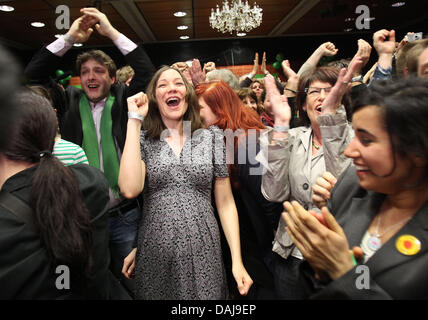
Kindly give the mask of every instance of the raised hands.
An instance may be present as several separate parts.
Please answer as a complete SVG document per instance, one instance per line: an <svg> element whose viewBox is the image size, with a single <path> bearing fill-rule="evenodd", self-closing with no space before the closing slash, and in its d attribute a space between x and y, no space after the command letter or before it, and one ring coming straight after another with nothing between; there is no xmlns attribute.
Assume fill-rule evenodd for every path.
<svg viewBox="0 0 428 320"><path fill-rule="evenodd" d="M252 74L254 74L254 75L258 73L259 67L259 62L258 64L259 58L258 54L256 51L254 60L253 65Z"/></svg>
<svg viewBox="0 0 428 320"><path fill-rule="evenodd" d="M205 69L203 70L202 70L200 62L198 59L193 59L192 64L192 65L189 69L189 71L193 85L196 87L196 86L205 81L206 77Z"/></svg>
<svg viewBox="0 0 428 320"><path fill-rule="evenodd" d="M322 55L323 56L333 56L337 54L338 50L333 43L329 42L326 42L319 46L319 48L317 49Z"/></svg>
<svg viewBox="0 0 428 320"><path fill-rule="evenodd" d="M95 23L96 30L102 35L108 37L112 40L114 41L115 40L119 37L120 33L113 27L105 14L101 12L98 9L90 7L92 8L82 8L80 11L83 15L89 17L93 23Z"/></svg>
<svg viewBox="0 0 428 320"><path fill-rule="evenodd" d="M255 75L256 74L258 73L259 69L259 56L257 52L256 51L253 64L253 68L251 74ZM269 73L266 68L266 54L267 53L263 52L261 68L261 72L266 75L267 74Z"/></svg>
<svg viewBox="0 0 428 320"><path fill-rule="evenodd" d="M144 117L147 115L149 106L148 105L148 99L146 94L142 92L140 92L128 98L127 99L128 111L131 112L135 112L139 114Z"/></svg>
<svg viewBox="0 0 428 320"><path fill-rule="evenodd" d="M204 66L203 71L204 69L205 74L216 69L216 67L215 63L210 61L210 62L205 63Z"/></svg>
<svg viewBox="0 0 428 320"><path fill-rule="evenodd" d="M67 34L71 39L73 42L78 43L82 43L86 42L89 38L93 31L92 27L94 23L90 18L85 16L81 16L73 22Z"/></svg>
<svg viewBox="0 0 428 320"><path fill-rule="evenodd" d="M395 51L396 47L395 32L394 30L389 31L385 29L383 29L374 33L373 38L373 44L375 48L379 55L384 54L390 54L392 55Z"/></svg>
<svg viewBox="0 0 428 320"><path fill-rule="evenodd" d="M96 29L101 35L108 37L113 40L115 40L119 37L120 33L112 26L105 14L101 13L98 9L94 8L82 8L80 11L82 16L75 20L72 24L67 34L73 42L79 43L83 43L87 41L94 30L93 28L94 24Z"/></svg>
<svg viewBox="0 0 428 320"><path fill-rule="evenodd" d="M394 53L396 48L395 31L393 30L389 31L385 29L383 29L374 33L373 38L373 44L379 56L378 62L380 67L386 69L392 66L392 57Z"/></svg>
<svg viewBox="0 0 428 320"><path fill-rule="evenodd" d="M351 61L347 70L344 68L341 69L337 80L334 86L323 102L321 114L323 115L328 114L335 114L337 109L340 105L343 97L346 92L350 86L350 82L353 76L361 67L362 61L360 57L356 56Z"/></svg>
<svg viewBox="0 0 428 320"><path fill-rule="evenodd" d="M299 76L300 75L316 67L323 56L333 56L337 54L338 50L333 43L329 42L325 42L318 47L306 61L302 66L298 72Z"/></svg>
<svg viewBox="0 0 428 320"><path fill-rule="evenodd" d="M372 48L370 44L364 40L359 38L358 43L358 50L356 54L353 59L361 59L361 65L357 69L354 74L355 75L360 75L362 70L364 67L368 62L370 58Z"/></svg>
<svg viewBox="0 0 428 320"><path fill-rule="evenodd" d="M267 69L266 68L266 54L267 53L263 52L262 61L261 68L261 72L266 75L267 74L269 73Z"/></svg>
<svg viewBox="0 0 428 320"><path fill-rule="evenodd" d="M274 77L271 75L267 75L265 78L265 85L267 93L268 99L270 100L272 107L272 111L274 115L275 121L275 125L284 126L289 126L291 118L291 109L289 105L286 97L280 94L276 86Z"/></svg>
<svg viewBox="0 0 428 320"><path fill-rule="evenodd" d="M285 87L284 95L288 97L292 97L296 96L297 91L298 87L299 77L293 69L291 68L289 60L284 60L281 65L282 65L283 72L287 79L287 83Z"/></svg>

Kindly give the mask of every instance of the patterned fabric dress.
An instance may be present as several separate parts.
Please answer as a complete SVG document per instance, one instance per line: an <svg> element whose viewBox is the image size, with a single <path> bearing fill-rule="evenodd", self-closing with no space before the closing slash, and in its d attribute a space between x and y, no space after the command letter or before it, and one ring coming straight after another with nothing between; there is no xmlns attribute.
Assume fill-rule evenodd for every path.
<svg viewBox="0 0 428 320"><path fill-rule="evenodd" d="M216 177L227 177L228 173L225 158L224 134L215 126L209 129L202 129L194 132L191 139L187 138L178 158L165 140L146 140L144 130L141 135L141 146L142 158L146 165L146 177L143 195L144 199L143 212L138 235L138 246L136 258L136 299L227 299L227 285L221 250L219 228L211 202L213 183Z"/></svg>

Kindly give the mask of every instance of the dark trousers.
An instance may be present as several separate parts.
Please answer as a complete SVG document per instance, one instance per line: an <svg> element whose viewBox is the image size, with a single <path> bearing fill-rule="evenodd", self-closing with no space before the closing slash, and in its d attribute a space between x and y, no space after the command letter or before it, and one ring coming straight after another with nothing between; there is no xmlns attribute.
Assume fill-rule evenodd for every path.
<svg viewBox="0 0 428 320"><path fill-rule="evenodd" d="M141 210L138 206L128 211L123 213L120 210L115 212L116 213L109 216L110 236L110 248L111 260L110 269L114 275L131 295L133 298L135 295L135 279L127 279L122 273L123 264L125 259L133 249L138 230L139 223L141 216Z"/></svg>
<svg viewBox="0 0 428 320"><path fill-rule="evenodd" d="M307 299L304 289L302 285L299 281L299 265L303 260L294 257L290 255L287 259L283 258L276 253L272 251L272 256L270 268L273 274L274 280L275 291L278 299L285 300L300 300Z"/></svg>

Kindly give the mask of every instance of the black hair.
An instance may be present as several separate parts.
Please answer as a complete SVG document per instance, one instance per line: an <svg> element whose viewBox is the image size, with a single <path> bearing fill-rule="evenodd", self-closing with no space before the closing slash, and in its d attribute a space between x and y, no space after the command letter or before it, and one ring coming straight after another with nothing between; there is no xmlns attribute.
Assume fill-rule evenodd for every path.
<svg viewBox="0 0 428 320"><path fill-rule="evenodd" d="M76 180L71 170L63 165L56 157L52 155L57 129L57 120L54 110L47 99L28 89L22 89L17 95L17 107L21 109L20 115L17 120L10 142L4 152L5 157L10 160L35 164L36 168L31 183L31 198L30 205L34 212L34 220L49 258L53 266L63 263L85 275L89 270L91 263L90 249L91 245L91 235L89 213L83 202L83 199Z"/></svg>
<svg viewBox="0 0 428 320"><path fill-rule="evenodd" d="M16 104L14 96L19 88L19 83L20 67L12 56L0 45L0 112L1 116L0 127L0 151L4 149L9 140L11 132L11 128L13 128L15 120L18 116L18 108L16 108Z"/></svg>
<svg viewBox="0 0 428 320"><path fill-rule="evenodd" d="M390 137L393 151L398 153L403 156L413 155L424 159L428 159L428 129L427 125L428 113L428 79L412 77L409 77L395 81L377 81L372 84L365 93L358 96L353 103L353 113L369 105L374 105L380 108L384 126ZM428 170L425 170L425 177L428 177Z"/></svg>

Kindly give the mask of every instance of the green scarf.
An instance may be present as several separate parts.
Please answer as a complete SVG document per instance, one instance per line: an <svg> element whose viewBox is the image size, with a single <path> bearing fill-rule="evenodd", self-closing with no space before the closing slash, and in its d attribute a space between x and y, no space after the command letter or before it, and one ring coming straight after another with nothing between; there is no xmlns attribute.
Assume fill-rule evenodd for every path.
<svg viewBox="0 0 428 320"><path fill-rule="evenodd" d="M107 99L102 113L100 127L102 154L103 160L104 174L108 181L115 198L119 197L118 177L119 173L119 161L117 151L112 132L112 122L111 111L115 100L114 96L110 93ZM82 93L79 104L79 109L81 118L83 134L83 139L82 146L88 159L90 165L99 169L100 169L100 164L98 142L97 134L93 118L89 101L84 93L83 95Z"/></svg>

